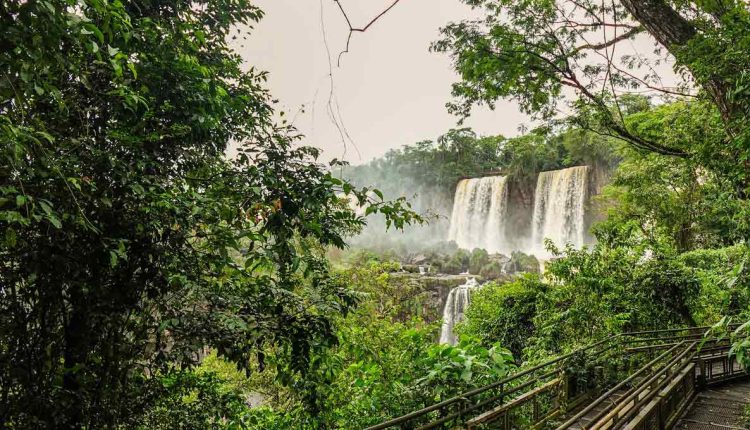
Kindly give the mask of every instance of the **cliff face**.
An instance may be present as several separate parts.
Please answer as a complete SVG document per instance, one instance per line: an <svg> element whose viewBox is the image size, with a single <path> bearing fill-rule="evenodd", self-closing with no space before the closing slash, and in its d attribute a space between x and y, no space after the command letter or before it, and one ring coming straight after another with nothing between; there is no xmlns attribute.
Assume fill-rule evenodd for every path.
<svg viewBox="0 0 750 430"><path fill-rule="evenodd" d="M420 316L426 323L431 323L441 319L444 306L451 289L466 283L467 275L443 275L427 276L410 273L394 273L390 275L396 282L404 283L408 282L418 284L418 288L414 288L414 294L405 300L409 303L403 303L405 311L403 315L399 315L399 319L406 321L414 316ZM479 278L473 275L471 277Z"/></svg>
<svg viewBox="0 0 750 430"><path fill-rule="evenodd" d="M511 180L509 184L508 203L508 222L506 226L506 231L512 232L512 236L516 238L514 244L517 249L524 249L526 244L520 242L531 236L532 226L534 200L534 196L536 184L536 177L520 180Z"/></svg>
<svg viewBox="0 0 750 430"><path fill-rule="evenodd" d="M592 244L596 241L590 233L590 228L597 222L604 220L606 217L606 210L607 206L606 202L594 198L602 193L604 187L610 183L612 175L616 167L610 165L602 164L595 164L590 168L589 179L588 196L585 214L585 222L587 234L585 244Z"/></svg>

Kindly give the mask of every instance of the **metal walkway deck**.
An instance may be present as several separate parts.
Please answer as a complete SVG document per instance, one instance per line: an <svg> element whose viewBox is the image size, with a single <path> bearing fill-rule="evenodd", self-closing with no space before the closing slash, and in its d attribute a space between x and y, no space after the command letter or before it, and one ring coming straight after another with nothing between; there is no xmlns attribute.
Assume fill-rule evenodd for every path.
<svg viewBox="0 0 750 430"><path fill-rule="evenodd" d="M699 392L696 398L687 412L674 428L678 430L713 430L746 429L745 409L750 401L750 381L743 381Z"/></svg>

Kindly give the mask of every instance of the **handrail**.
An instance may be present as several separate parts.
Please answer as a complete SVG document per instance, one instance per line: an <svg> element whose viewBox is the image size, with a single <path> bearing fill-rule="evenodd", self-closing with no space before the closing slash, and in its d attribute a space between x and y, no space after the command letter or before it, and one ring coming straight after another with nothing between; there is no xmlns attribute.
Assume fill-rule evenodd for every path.
<svg viewBox="0 0 750 430"><path fill-rule="evenodd" d="M664 329L643 331L631 332L625 332L620 335L624 336L632 336L649 334L662 333L668 333L689 330L707 330L713 328L710 326L699 326L697 327L688 327L678 328Z"/></svg>
<svg viewBox="0 0 750 430"><path fill-rule="evenodd" d="M713 326L698 326L696 327L687 327L667 329L651 330L647 331L629 332L621 333L620 336L631 336L647 334L662 333L669 333L678 331L693 330L708 330L713 328ZM740 325L735 323L733 324L729 324L727 328L735 328Z"/></svg>
<svg viewBox="0 0 750 430"><path fill-rule="evenodd" d="M680 363L685 356L692 351L695 354L693 350L697 342L692 342L685 350L675 357L660 370L656 372L629 395L624 398L624 400L620 400L603 418L599 418L594 424L591 430L597 430L603 426L598 424L605 420L608 424L611 421L605 419L610 417L613 424L622 421L622 417L627 417L638 411L638 407L634 407L629 410L625 411L625 415L619 418L617 414L633 401L635 405L638 401L649 400L655 396L665 384L669 383L668 379L662 382L648 394L642 398L640 396L646 389L651 387L651 385L663 376L669 376L670 369L676 364Z"/></svg>
<svg viewBox="0 0 750 430"><path fill-rule="evenodd" d="M488 405L492 406L505 397L523 390L556 374L558 370L551 370L518 384L513 384L522 378L554 365L583 352L592 350L608 343L621 346L625 352L631 353L670 348L658 357L642 367L635 373L598 398L583 411L557 429L562 429L566 425L582 417L603 401L605 396L611 395L616 390L631 382L668 354L673 353L681 346L691 342L689 347L660 371L656 371L655 375L663 375L663 371L670 368L689 351L694 349L699 338L703 336L699 331L704 333L713 327L704 326L702 327L693 327L620 333L525 369L484 386L476 388L442 401L364 429L367 430L382 430L423 418L420 429L429 429L453 420L460 420L470 412L479 410ZM439 417L428 418L427 415L440 410ZM659 342L655 345L636 346L638 343ZM607 351L605 348L594 352L595 356ZM625 403L617 403L618 413ZM647 384L653 384L653 378L648 378ZM632 401L632 395L629 391L626 397ZM488 393L489 391L498 388L500 392ZM419 426L420 422L413 422L411 426ZM487 392L488 396L476 397ZM668 336L657 337L660 333ZM648 336L639 340L638 336ZM707 350L719 349L715 346ZM640 395L642 388L635 393ZM508 385L514 385L504 389Z"/></svg>
<svg viewBox="0 0 750 430"><path fill-rule="evenodd" d="M469 391L424 408L367 428L364 430L382 430L400 424L404 423L442 408L454 404L467 401L469 397L473 397L487 391L509 383L534 372L557 363L582 352L587 351L602 345L617 337L617 335L611 337L575 350L514 374L492 383ZM504 395L508 393L500 393Z"/></svg>
<svg viewBox="0 0 750 430"><path fill-rule="evenodd" d="M525 403L531 400L537 394L547 391L561 383L560 379L553 379L545 384L512 400L512 401L485 412L467 421L467 425L471 427L472 426L486 421L517 405Z"/></svg>
<svg viewBox="0 0 750 430"><path fill-rule="evenodd" d="M579 420L613 394L624 386L628 384L643 373L651 369L653 365L660 361L668 355L672 353L685 342L681 342L640 368L640 369L616 385L591 403L585 408L577 414L561 425L557 427L557 430L562 430L567 428Z"/></svg>

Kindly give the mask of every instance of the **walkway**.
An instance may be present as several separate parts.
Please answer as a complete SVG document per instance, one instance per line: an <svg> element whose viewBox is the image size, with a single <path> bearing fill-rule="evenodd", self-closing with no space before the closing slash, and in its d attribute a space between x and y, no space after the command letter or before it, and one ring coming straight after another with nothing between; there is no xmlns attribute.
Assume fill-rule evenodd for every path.
<svg viewBox="0 0 750 430"><path fill-rule="evenodd" d="M686 414L676 425L674 429L683 430L712 430L747 429L745 418L745 409L750 401L750 381L743 381L699 392L695 400Z"/></svg>
<svg viewBox="0 0 750 430"><path fill-rule="evenodd" d="M456 429L477 430L490 428L504 430L536 429L579 430L716 430L749 429L745 424L744 411L750 400L750 373L741 368L729 353L731 345L725 337L705 336L708 326L625 333L614 336L517 372L490 384L371 427L366 430L405 429Z"/></svg>

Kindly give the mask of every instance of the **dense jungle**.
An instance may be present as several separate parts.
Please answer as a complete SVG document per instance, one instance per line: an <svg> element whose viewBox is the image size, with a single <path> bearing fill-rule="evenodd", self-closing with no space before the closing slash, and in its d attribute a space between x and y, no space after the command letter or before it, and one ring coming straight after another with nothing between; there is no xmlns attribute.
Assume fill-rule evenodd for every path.
<svg viewBox="0 0 750 430"><path fill-rule="evenodd" d="M437 29L428 54L449 59L454 78L446 108L456 119L443 125L440 136L394 145L370 161L350 162L308 144L268 87L268 74L239 52L239 40L251 38L266 12L250 0L4 0L0 7L0 426L13 429L364 429L459 396L622 333L700 327L700 337L719 336L740 369L750 366L750 8L744 0L457 0L473 12ZM508 99L533 121L514 135L479 133L467 124L475 108L491 108ZM345 62L371 30L350 24L347 1L322 0L349 25ZM388 17L410 0L386 1L370 24L389 28ZM431 419L446 418L445 428L463 428L465 418L436 413ZM519 417L513 428L534 427Z"/></svg>

